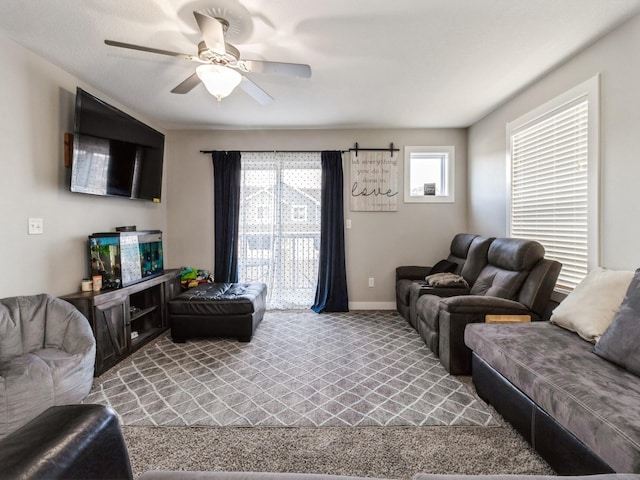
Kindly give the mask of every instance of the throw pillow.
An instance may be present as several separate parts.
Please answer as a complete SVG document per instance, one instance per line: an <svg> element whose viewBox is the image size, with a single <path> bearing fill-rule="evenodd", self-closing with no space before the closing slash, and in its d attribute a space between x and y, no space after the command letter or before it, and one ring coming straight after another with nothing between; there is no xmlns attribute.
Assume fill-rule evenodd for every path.
<svg viewBox="0 0 640 480"><path fill-rule="evenodd" d="M629 271L618 271L596 268L590 272L582 281L554 310L550 320L559 326L577 333L586 340L595 343L611 323L620 306L635 272Z"/></svg>
<svg viewBox="0 0 640 480"><path fill-rule="evenodd" d="M640 269L637 269L627 291L624 299L610 326L604 333L593 349L594 353L605 359L617 364L635 374L640 376L640 351L637 346L637 342L640 335Z"/></svg>
<svg viewBox="0 0 640 480"><path fill-rule="evenodd" d="M438 262L431 268L430 273L432 274L450 272L454 272L458 266L455 262L453 262L443 259Z"/></svg>
<svg viewBox="0 0 640 480"><path fill-rule="evenodd" d="M428 286L435 287L458 287L469 288L468 284L462 276L451 273L446 272L444 273L438 273L429 275L424 278Z"/></svg>

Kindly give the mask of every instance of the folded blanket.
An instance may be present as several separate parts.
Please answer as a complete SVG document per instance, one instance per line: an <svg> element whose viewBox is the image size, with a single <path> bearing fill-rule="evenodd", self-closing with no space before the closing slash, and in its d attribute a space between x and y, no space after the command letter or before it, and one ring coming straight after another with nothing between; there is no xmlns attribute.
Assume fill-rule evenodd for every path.
<svg viewBox="0 0 640 480"><path fill-rule="evenodd" d="M438 273L426 276L425 279L427 285L434 287L460 287L469 288L467 281L461 276L456 274L450 273Z"/></svg>

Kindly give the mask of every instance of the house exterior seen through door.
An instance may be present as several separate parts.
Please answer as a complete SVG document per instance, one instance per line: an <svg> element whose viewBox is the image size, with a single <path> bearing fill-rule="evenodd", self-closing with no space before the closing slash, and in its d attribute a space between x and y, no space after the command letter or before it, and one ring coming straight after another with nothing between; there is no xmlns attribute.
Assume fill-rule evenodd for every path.
<svg viewBox="0 0 640 480"><path fill-rule="evenodd" d="M321 168L320 153L266 153L242 152L242 176L239 237L239 281L267 283L268 292L267 309L293 309L308 308L313 304L317 284L320 240L321 184Z"/></svg>

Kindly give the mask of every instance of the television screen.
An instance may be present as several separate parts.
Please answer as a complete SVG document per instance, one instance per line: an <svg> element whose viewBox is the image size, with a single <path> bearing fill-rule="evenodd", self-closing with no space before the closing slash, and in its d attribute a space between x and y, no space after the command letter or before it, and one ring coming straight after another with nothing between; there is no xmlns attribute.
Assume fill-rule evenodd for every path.
<svg viewBox="0 0 640 480"><path fill-rule="evenodd" d="M77 87L71 178L71 191L97 195L119 196L160 202L164 146L164 135L127 114Z"/></svg>

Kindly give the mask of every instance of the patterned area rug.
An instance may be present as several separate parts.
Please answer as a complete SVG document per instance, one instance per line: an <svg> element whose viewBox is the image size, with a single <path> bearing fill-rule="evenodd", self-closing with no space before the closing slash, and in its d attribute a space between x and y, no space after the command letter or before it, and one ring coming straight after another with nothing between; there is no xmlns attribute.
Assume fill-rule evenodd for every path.
<svg viewBox="0 0 640 480"><path fill-rule="evenodd" d="M490 410L459 380L449 375L407 322L397 312L356 312L318 315L310 311L268 311L250 343L241 343L234 339L198 339L175 345L166 333L94 381L94 387L85 402L110 405L117 411L124 425L194 426L348 426L499 425Z"/></svg>

